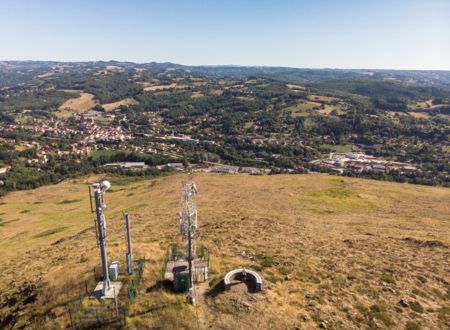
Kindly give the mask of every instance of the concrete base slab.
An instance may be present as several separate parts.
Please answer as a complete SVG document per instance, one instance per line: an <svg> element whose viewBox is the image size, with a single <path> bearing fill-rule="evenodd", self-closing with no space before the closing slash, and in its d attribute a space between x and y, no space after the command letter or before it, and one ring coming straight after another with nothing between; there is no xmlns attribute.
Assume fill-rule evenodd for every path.
<svg viewBox="0 0 450 330"><path fill-rule="evenodd" d="M118 295L122 286L122 282L111 282L108 290L103 297L102 293L103 287L103 281L97 283L97 285L90 297L90 299L115 299Z"/></svg>

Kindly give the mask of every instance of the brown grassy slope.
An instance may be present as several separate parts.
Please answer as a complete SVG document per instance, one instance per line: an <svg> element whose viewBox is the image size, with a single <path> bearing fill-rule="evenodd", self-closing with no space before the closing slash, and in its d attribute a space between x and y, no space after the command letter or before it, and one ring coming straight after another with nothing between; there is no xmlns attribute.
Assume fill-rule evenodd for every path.
<svg viewBox="0 0 450 330"><path fill-rule="evenodd" d="M106 112L107 111L112 111L120 108L120 106L125 105L130 105L138 103L132 98L126 98L119 101L105 104L102 105Z"/></svg>
<svg viewBox="0 0 450 330"><path fill-rule="evenodd" d="M79 97L69 99L59 107L59 110L63 110L68 109L73 110L77 112L83 112L88 110L94 107L96 103L94 99L94 95L93 94L85 93L81 93Z"/></svg>
<svg viewBox="0 0 450 330"><path fill-rule="evenodd" d="M184 296L153 288L160 278L161 262L164 252L170 243L180 241L176 215L179 207L181 175L122 185L113 182L113 190L107 193L108 249L110 260L124 260L124 244L121 211L127 208L131 213L135 255L149 258L136 302L130 309L131 316L127 320L127 328L164 327L233 329L240 328L317 328L320 324L329 328L405 328L407 323L424 328L438 329L449 327L450 301L449 264L450 248L450 190L446 189L318 175L282 176L211 175L202 174L195 177L200 191L197 202L199 213L199 240L210 247L212 255L212 286L232 267L246 266L262 272L267 290L263 293L250 295L237 292L229 292L207 297L197 310L184 304ZM0 231L2 255L8 256L2 266L4 278L0 283L0 315L17 308L23 316L18 321L24 323L34 315L35 327L67 325L69 316L64 308L77 294L85 279L92 278L92 268L99 262L85 184L80 180L27 192L12 193L1 200L2 225ZM38 295L35 302L4 307L2 303L25 279L26 274L37 286ZM49 245L62 237L68 237L55 245ZM56 216L47 222L46 215Z"/></svg>

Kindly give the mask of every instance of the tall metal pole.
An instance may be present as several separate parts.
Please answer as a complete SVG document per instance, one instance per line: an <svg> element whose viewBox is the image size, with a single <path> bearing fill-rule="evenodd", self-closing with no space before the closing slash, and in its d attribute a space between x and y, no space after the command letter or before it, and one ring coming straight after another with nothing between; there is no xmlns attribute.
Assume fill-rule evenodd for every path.
<svg viewBox="0 0 450 330"><path fill-rule="evenodd" d="M193 282L192 261L192 253L191 249L192 247L191 230L190 215L188 212L188 260L189 280L188 284L189 286L189 302L193 304L195 304L195 299Z"/></svg>
<svg viewBox="0 0 450 330"><path fill-rule="evenodd" d="M106 223L103 211L105 207L102 196L103 194L101 184L93 184L95 201L97 222L98 230L98 239L100 248L102 265L103 279L102 296L104 296L109 289L110 285L110 280L108 270L108 266L106 248Z"/></svg>
<svg viewBox="0 0 450 330"><path fill-rule="evenodd" d="M126 261L127 263L127 272L129 275L133 273L133 267L132 254L131 239L130 226L130 222L129 213L125 211L124 215L126 231L127 245Z"/></svg>
<svg viewBox="0 0 450 330"><path fill-rule="evenodd" d="M116 312L116 319L118 319L119 315L118 299L117 295L116 294L115 287L113 287L114 291L115 308Z"/></svg>

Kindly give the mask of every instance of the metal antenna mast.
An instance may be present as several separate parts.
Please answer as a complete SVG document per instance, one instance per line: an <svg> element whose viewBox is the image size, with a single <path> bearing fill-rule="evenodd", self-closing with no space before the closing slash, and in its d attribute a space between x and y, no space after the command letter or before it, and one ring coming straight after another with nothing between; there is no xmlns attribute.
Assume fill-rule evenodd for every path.
<svg viewBox="0 0 450 330"><path fill-rule="evenodd" d="M127 248L126 258L127 266L127 272L129 275L132 274L133 270L132 254L131 241L130 226L130 222L129 213L125 211L124 215L125 225L126 230Z"/></svg>
<svg viewBox="0 0 450 330"><path fill-rule="evenodd" d="M183 236L183 240L185 251L185 256L188 260L189 274L189 301L195 304L193 280L192 262L196 257L195 237L197 226L197 212L195 200L195 196L197 193L197 189L192 174L189 174L187 181L182 183L182 207L179 216L180 231Z"/></svg>
<svg viewBox="0 0 450 330"><path fill-rule="evenodd" d="M106 209L106 205L103 200L103 194L109 189L111 185L108 181L102 181L99 183L93 184L92 187L94 191L95 207L97 221L97 225L98 241L100 248L102 265L103 279L102 296L104 296L109 289L110 285L110 280L108 270L108 266L106 248L106 222L104 214L104 210Z"/></svg>

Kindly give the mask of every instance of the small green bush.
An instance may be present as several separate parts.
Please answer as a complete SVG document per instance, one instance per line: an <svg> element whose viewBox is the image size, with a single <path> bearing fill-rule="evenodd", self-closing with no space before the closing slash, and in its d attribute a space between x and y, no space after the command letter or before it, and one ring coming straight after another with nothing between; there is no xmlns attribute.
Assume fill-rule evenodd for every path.
<svg viewBox="0 0 450 330"><path fill-rule="evenodd" d="M409 321L406 323L405 330L420 330L421 328L418 324L412 321Z"/></svg>
<svg viewBox="0 0 450 330"><path fill-rule="evenodd" d="M395 283L395 280L393 276L388 274L383 274L380 278L383 282L392 284Z"/></svg>
<svg viewBox="0 0 450 330"><path fill-rule="evenodd" d="M410 305L411 309L418 313L423 313L424 311L424 310L420 303L416 301L414 301L410 303Z"/></svg>

